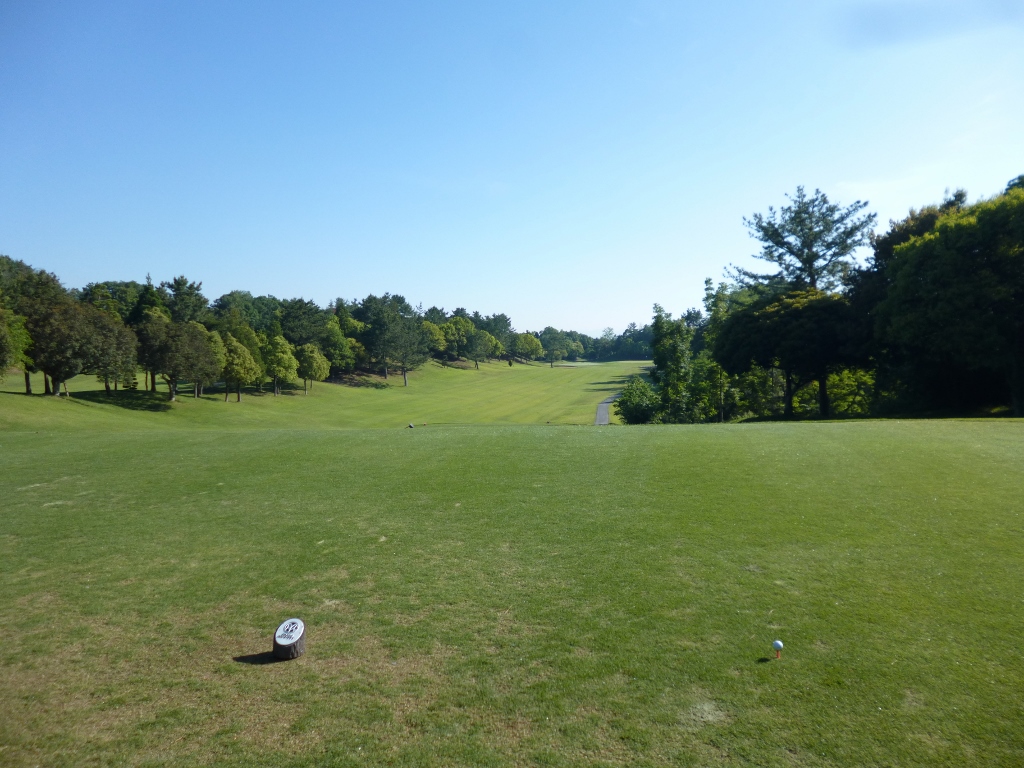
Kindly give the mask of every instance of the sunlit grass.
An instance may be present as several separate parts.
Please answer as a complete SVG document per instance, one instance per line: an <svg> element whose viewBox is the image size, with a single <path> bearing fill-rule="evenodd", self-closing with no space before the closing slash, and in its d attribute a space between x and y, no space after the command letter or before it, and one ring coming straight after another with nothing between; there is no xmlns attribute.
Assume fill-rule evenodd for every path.
<svg viewBox="0 0 1024 768"><path fill-rule="evenodd" d="M0 763L7 765L205 764L252 765L1020 765L1024 760L1022 577L1024 573L1024 423L1002 422L894 422L686 427L440 427L414 430L222 429L118 432L84 429L0 433L0 622L0 683L7 705L0 726ZM295 614L308 622L308 653L293 663L258 665L278 622ZM786 642L783 660L761 663L776 636Z"/></svg>
<svg viewBox="0 0 1024 768"><path fill-rule="evenodd" d="M308 396L303 394L301 383L278 397L250 389L237 404L234 395L225 404L222 389L214 388L197 402L187 389L173 405L168 402L165 386L160 382L157 393L122 391L108 397L94 377L82 375L69 381L70 400L36 396L25 398L23 377L14 371L0 387L0 429L58 429L269 428L400 427L409 424L593 424L597 403L620 390L628 376L640 372L649 362L567 363L553 368L540 364L508 366L505 362L482 363L479 370L443 367L433 362L410 374L410 387L403 387L401 375L392 375L386 389L379 378L355 377L347 384L316 383ZM33 392L43 392L42 375L33 376Z"/></svg>

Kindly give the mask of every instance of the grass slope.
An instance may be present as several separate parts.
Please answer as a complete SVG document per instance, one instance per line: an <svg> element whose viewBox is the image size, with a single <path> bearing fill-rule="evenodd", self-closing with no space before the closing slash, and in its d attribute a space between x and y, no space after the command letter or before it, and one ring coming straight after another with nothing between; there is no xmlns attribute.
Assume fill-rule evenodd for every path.
<svg viewBox="0 0 1024 768"><path fill-rule="evenodd" d="M0 434L0 622L0 685L7 703L0 724L0 763L7 765L638 765L850 766L1021 765L1024 761L1024 666L1018 642L1024 630L1024 424L1004 422L887 422L646 428L446 427L411 430L219 430L11 432ZM295 614L308 622L308 652L294 663L261 664L277 623ZM783 660L762 662L776 636L787 642Z"/></svg>
<svg viewBox="0 0 1024 768"><path fill-rule="evenodd" d="M403 387L401 375L393 376L387 389L318 383L307 397L299 386L276 398L269 394L243 393L242 403L224 402L222 390L194 401L187 391L172 406L161 383L158 395L142 392L120 392L108 397L93 376L79 376L68 383L73 398L24 397L23 378L14 372L0 387L0 430L201 428L230 429L317 427L400 427L414 421L417 425L488 423L503 424L593 424L597 403L620 390L629 376L639 372L650 363L628 362L567 364L553 368L541 364L509 366L499 362L481 364L480 369L444 368L433 362L410 375L410 387ZM33 392L43 392L42 376L33 379ZM360 383L381 385L382 381L364 379Z"/></svg>

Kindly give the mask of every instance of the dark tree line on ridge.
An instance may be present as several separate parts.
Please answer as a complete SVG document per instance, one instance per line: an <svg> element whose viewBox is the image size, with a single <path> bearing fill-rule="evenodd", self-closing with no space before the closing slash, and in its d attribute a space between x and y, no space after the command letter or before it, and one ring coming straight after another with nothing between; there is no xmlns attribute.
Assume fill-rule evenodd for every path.
<svg viewBox="0 0 1024 768"><path fill-rule="evenodd" d="M81 373L95 374L109 392L141 386L155 392L158 379L165 381L171 401L186 382L197 397L209 386L223 381L225 400L232 390L241 401L243 387L271 385L274 395L281 393L281 384L302 379L305 392L315 382L357 371L379 372L386 380L392 371L401 372L408 387L408 373L433 358L447 365L463 359L478 365L485 360L532 361L635 359L650 358L652 329L631 326L617 336L610 328L599 338L549 327L538 333L517 333L507 315L415 308L401 295L366 296L362 301L338 299L325 308L301 298L283 300L234 290L211 302L201 293L202 284L180 276L166 282L111 281L91 283L81 289L66 290L55 275L0 255L0 376L14 366L24 371L26 393L31 394L31 373L43 372L45 394L67 393L66 381Z"/></svg>
<svg viewBox="0 0 1024 768"><path fill-rule="evenodd" d="M966 192L959 190L939 204L911 211L881 234L871 232L876 216L864 213L866 202L840 207L817 189L812 196L799 187L788 205L743 222L763 247L758 257L775 268L764 274L733 268L730 282L715 286L707 279L703 310L691 309L676 319L655 304L651 383L637 377L628 383L616 407L627 423L695 423L741 419L918 414L963 414L1008 411L1024 417L1024 176L1018 176L998 196L968 205ZM867 264L858 267L850 255L863 244L873 249Z"/></svg>

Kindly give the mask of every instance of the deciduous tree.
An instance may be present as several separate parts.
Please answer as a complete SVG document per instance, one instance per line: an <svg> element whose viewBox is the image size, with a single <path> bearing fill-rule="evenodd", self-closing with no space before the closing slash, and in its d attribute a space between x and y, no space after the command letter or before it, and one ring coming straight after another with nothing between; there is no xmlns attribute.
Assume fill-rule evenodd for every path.
<svg viewBox="0 0 1024 768"><path fill-rule="evenodd" d="M297 375L298 362L294 356L292 347L283 336L277 336L269 341L263 354L266 370L266 376L273 380L275 397L280 394L280 382L285 381L293 381Z"/></svg>
<svg viewBox="0 0 1024 768"><path fill-rule="evenodd" d="M225 403L228 399L229 388L231 383L236 384L237 402L241 402L241 391L242 387L255 381L264 375L262 365L256 363L247 347L237 340L229 332L223 335L225 351L225 362L223 375L225 379Z"/></svg>
<svg viewBox="0 0 1024 768"><path fill-rule="evenodd" d="M308 392L307 387L307 381L310 385L314 381L323 381L330 374L331 364L315 344L307 343L296 348L295 356L298 363L297 372L298 376L303 379L304 387L304 394Z"/></svg>

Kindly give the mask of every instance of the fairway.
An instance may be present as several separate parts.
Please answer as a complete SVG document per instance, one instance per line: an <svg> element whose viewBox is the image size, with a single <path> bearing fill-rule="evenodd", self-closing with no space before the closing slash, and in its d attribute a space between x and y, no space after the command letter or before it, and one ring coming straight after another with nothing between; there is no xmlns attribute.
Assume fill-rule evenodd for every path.
<svg viewBox="0 0 1024 768"><path fill-rule="evenodd" d="M9 704L0 725L0 762L6 765L808 765L1020 765L1024 759L1024 666L1018 645L1022 632L1024 424L1007 420L630 428L490 426L373 430L263 429L7 432L0 435L0 583L5 640L0 651L0 683ZM309 651L297 661L264 665L275 626L292 615L307 621ZM787 644L781 661L766 661L776 637Z"/></svg>
<svg viewBox="0 0 1024 768"><path fill-rule="evenodd" d="M22 376L13 374L0 384L0 430L76 429L89 428L106 430L183 428L204 429L399 427L411 424L593 424L598 402L619 392L629 377L645 370L650 362L564 363L552 368L542 363L508 365L502 361L482 363L479 370L445 367L433 360L419 370L409 373L410 386L403 386L401 374L393 372L388 383L378 377L356 376L347 384L317 383L306 396L300 383L285 390L281 397L274 397L267 386L261 394L251 387L236 404L234 393L226 404L220 387L195 400L186 385L174 405L168 402L165 385L158 383L158 393L124 391L108 396L94 377L82 375L68 382L72 398L11 398L25 390ZM43 392L42 375L33 376L33 392Z"/></svg>

